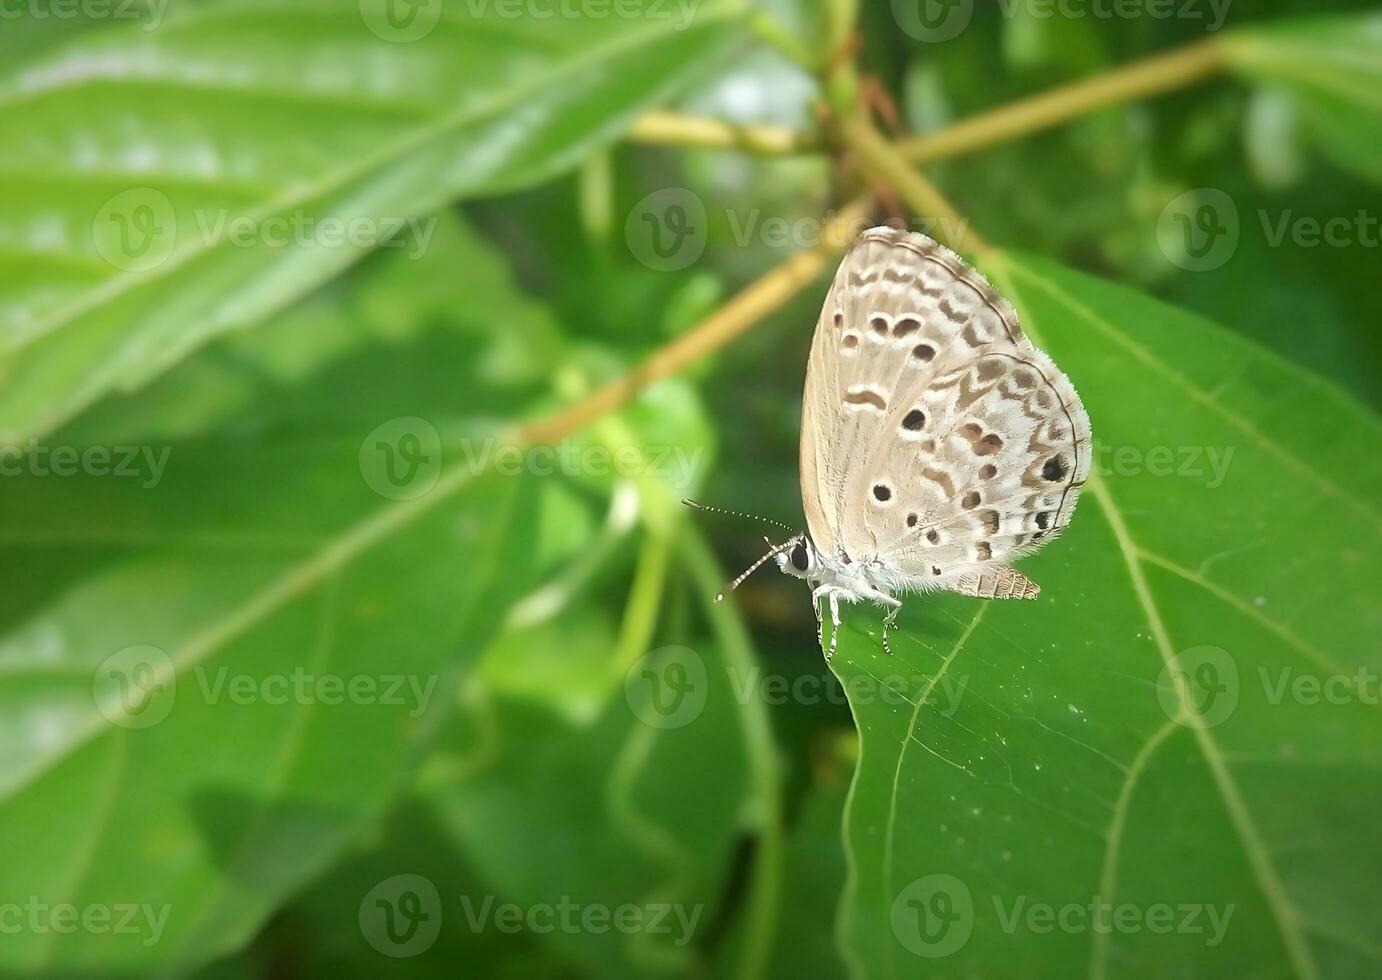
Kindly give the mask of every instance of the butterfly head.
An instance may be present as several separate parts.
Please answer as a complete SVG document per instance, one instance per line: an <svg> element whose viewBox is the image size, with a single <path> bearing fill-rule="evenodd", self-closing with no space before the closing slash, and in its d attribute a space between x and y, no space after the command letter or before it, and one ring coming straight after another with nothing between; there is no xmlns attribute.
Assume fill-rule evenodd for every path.
<svg viewBox="0 0 1382 980"><path fill-rule="evenodd" d="M805 579L815 578L820 565L819 555L809 534L803 533L790 540L785 548L774 555L780 570L786 574Z"/></svg>

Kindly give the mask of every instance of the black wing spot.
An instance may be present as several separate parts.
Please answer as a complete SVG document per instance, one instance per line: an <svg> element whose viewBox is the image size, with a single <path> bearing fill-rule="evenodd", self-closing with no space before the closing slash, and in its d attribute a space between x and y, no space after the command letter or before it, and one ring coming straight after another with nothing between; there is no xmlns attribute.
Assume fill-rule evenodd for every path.
<svg viewBox="0 0 1382 980"><path fill-rule="evenodd" d="M878 502L885 502L891 499L892 493L891 489L882 483L873 485L872 491L873 495Z"/></svg>
<svg viewBox="0 0 1382 980"><path fill-rule="evenodd" d="M903 428L909 431L919 431L925 423L926 418L924 413L919 409L912 409L904 418L902 422Z"/></svg>
<svg viewBox="0 0 1382 980"><path fill-rule="evenodd" d="M909 528L915 527L918 521L918 515L914 513L907 514L906 523Z"/></svg>
<svg viewBox="0 0 1382 980"><path fill-rule="evenodd" d="M1049 527L1050 519L1051 515L1050 512L1040 512L1035 516L1035 521L1038 527L1044 530Z"/></svg>
<svg viewBox="0 0 1382 980"><path fill-rule="evenodd" d="M1043 479L1054 482L1063 479L1068 472L1068 468L1065 460L1062 455L1056 455L1047 460L1042 469L1042 475Z"/></svg>

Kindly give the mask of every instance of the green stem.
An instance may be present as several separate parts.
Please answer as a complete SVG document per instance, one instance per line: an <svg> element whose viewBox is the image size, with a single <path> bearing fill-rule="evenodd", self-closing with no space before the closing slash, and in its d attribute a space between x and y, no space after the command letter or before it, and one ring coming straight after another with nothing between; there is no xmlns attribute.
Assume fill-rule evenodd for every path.
<svg viewBox="0 0 1382 980"><path fill-rule="evenodd" d="M756 980L768 974L781 900L784 854L782 823L781 763L763 701L751 698L741 703L739 717L746 745L754 798L749 818L757 835L744 935L744 946L738 975L746 980ZM714 595L722 589L723 572L699 534L687 527L679 538L680 550L705 607L705 612L720 644L726 667L746 677L755 665L751 642L734 604L714 602Z"/></svg>
<svg viewBox="0 0 1382 980"><path fill-rule="evenodd" d="M820 68L820 59L813 55L801 40L770 15L761 11L754 14L750 21L750 26L760 40L777 50L806 71L814 73Z"/></svg>

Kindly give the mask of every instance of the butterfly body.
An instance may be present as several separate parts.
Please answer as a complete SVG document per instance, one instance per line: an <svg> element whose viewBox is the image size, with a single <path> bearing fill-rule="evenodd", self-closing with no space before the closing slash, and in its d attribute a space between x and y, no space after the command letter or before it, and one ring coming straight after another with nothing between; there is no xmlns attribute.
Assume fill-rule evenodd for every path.
<svg viewBox="0 0 1382 980"><path fill-rule="evenodd" d="M1068 524L1090 464L1090 423L1071 382L1023 335L1013 308L958 256L926 236L883 227L864 231L841 263L813 336L803 401L800 476L807 531L772 552L781 570L811 583L819 627L822 601L828 602L838 634L839 602L871 601L885 607L883 646L904 594L947 590L984 598L1036 598L1040 588L1009 564L1045 544Z"/></svg>

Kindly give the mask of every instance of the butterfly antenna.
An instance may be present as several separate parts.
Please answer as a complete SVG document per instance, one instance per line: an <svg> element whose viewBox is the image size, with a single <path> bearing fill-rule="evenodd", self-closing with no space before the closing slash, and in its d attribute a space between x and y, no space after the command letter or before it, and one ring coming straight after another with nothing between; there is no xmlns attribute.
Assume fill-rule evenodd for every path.
<svg viewBox="0 0 1382 980"><path fill-rule="evenodd" d="M772 546L770 550L756 561L742 573L728 584L725 590L717 594L713 600L718 603L722 601L727 593L733 591L754 572L770 559L792 547L795 542L795 538L779 545Z"/></svg>
<svg viewBox="0 0 1382 980"><path fill-rule="evenodd" d="M687 506L701 511L757 520L775 526L792 533L796 533L796 529L782 522L757 515L745 513L703 504L685 497L681 502Z"/></svg>

